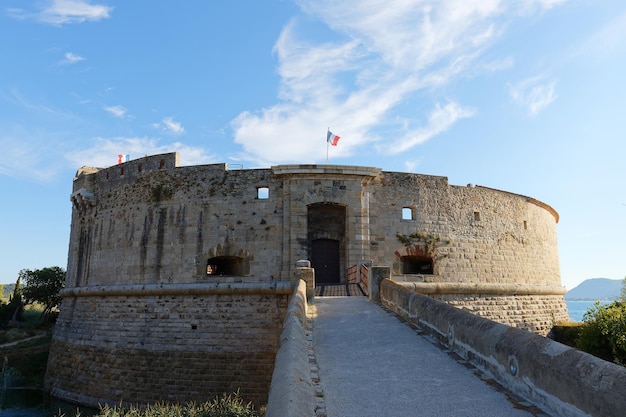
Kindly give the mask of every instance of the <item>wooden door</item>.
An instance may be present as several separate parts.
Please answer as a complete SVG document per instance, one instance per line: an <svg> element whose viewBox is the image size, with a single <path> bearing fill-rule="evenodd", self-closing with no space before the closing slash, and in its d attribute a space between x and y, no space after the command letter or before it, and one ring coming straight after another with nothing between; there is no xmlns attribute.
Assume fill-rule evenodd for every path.
<svg viewBox="0 0 626 417"><path fill-rule="evenodd" d="M312 241L312 266L315 271L315 278L316 284L338 284L340 281L339 241L331 239L317 239Z"/></svg>

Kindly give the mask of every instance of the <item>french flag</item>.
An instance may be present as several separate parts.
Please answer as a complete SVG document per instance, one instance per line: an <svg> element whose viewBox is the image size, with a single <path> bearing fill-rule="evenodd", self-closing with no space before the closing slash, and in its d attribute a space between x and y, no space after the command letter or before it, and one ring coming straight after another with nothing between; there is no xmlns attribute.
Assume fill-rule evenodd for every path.
<svg viewBox="0 0 626 417"><path fill-rule="evenodd" d="M128 162L130 159L130 154L122 155L124 154L118 154L118 164L125 163L123 162Z"/></svg>
<svg viewBox="0 0 626 417"><path fill-rule="evenodd" d="M336 135L328 130L327 135L327 142L331 144L333 146L337 146L337 144L340 138L340 136Z"/></svg>

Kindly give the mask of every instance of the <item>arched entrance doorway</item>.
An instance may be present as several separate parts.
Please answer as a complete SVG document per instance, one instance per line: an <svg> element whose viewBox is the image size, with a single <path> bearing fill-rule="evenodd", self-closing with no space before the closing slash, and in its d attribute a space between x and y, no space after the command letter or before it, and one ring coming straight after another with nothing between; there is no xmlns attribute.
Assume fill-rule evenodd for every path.
<svg viewBox="0 0 626 417"><path fill-rule="evenodd" d="M337 284L345 282L344 271L345 257L345 247L346 207L338 204L330 203L318 203L308 206L308 226L309 258L314 269L316 285L321 284Z"/></svg>

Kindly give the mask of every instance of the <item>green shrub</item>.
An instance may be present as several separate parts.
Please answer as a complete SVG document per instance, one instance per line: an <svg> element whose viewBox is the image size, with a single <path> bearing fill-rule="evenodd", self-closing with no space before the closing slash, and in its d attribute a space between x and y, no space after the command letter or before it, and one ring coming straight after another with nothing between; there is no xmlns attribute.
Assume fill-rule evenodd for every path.
<svg viewBox="0 0 626 417"><path fill-rule="evenodd" d="M572 347L576 347L577 340L579 339L581 327L581 323L575 322L566 322L564 323L560 323L554 326L551 330L548 336L549 337L554 340L561 343Z"/></svg>
<svg viewBox="0 0 626 417"><path fill-rule="evenodd" d="M626 365L626 302L622 301L616 301L608 305L603 305L598 302L584 314L583 323L580 329L580 335L576 347L579 349L606 360L617 363L622 365Z"/></svg>
<svg viewBox="0 0 626 417"><path fill-rule="evenodd" d="M237 392L233 395L228 395L224 394L220 397L208 402L201 404L189 403L181 405L179 404L169 404L163 403L151 405L144 408L137 407L105 406L100 410L98 417L261 417L262 415L254 409L250 403L245 403Z"/></svg>

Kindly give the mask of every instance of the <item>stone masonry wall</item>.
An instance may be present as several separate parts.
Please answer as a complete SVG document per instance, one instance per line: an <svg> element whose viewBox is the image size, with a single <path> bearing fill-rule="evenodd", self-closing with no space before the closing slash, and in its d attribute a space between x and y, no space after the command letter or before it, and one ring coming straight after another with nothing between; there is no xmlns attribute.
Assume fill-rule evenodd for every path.
<svg viewBox="0 0 626 417"><path fill-rule="evenodd" d="M379 185L373 187L370 211L371 256L375 265L390 265L394 275L402 274L398 266L400 256L409 254L411 250L396 238L397 232L406 235L418 232L431 233L440 239L434 258L434 275L420 278L437 282L482 283L510 283L546 286L560 288L560 281L555 212L534 203L531 198L481 187L466 187L448 186L445 178L421 176L413 174L385 173ZM401 220L401 209L408 206L414 210L415 216L413 220Z"/></svg>
<svg viewBox="0 0 626 417"><path fill-rule="evenodd" d="M234 281L233 277L206 276L207 259L218 256L234 256L242 258L245 264L246 281L280 280L280 267L268 271L267 265L281 265L282 212L280 183L272 182L268 170L242 170L228 171L223 164L193 167L170 168L172 155L149 157L139 172L140 160L96 172L96 179L81 176L75 181L74 190L78 190L87 185L98 201L95 207L74 210L72 220L73 227L68 268L69 286L153 283L212 282L223 280ZM164 168L151 171L146 167L154 158L165 160ZM257 199L257 188L261 186L269 187L271 199ZM123 167L125 175L119 175Z"/></svg>
<svg viewBox="0 0 626 417"><path fill-rule="evenodd" d="M261 405L266 399L280 329L287 302L286 293L235 291L250 284L273 287L292 281L298 260L311 258L313 239L333 239L339 242L340 282L345 282L347 269L362 262L390 267L392 279L432 285L431 296L501 322L543 333L547 323L567 318L560 279L556 227L558 214L545 204L528 197L478 186L452 186L445 177L381 171L377 168L334 165L281 165L267 169L229 170L226 164L179 166L178 153L141 158L104 169L84 167L77 172L71 197L73 207L65 295L50 355L46 385L54 395L85 403L95 400L145 402L167 399L203 401L215 393L241 388L243 397ZM416 255L432 257L432 274L403 274L403 257ZM227 274L206 274L210 262L231 262L236 266ZM397 235L428 234L439 241L427 248L425 241L402 242ZM156 289L180 285L197 286L201 292L159 293ZM323 221L324 213L335 213L332 224ZM108 290L135 286L129 293ZM403 209L411 210L411 219L403 219ZM221 292L210 294L205 288L219 288ZM257 192L261 188L269 192L267 196Z"/></svg>
<svg viewBox="0 0 626 417"><path fill-rule="evenodd" d="M177 168L173 163L176 153L142 159L77 177L73 190L87 189L98 201L93 205L73 210L68 276L75 280L68 285L110 285L118 283L152 283L234 281L235 277L205 276L206 260L215 256L234 256L243 260L245 281L288 280L293 274L295 262L310 256L307 222L308 208L318 204L335 204L346 208L345 235L342 250L342 272L363 260L372 260L374 264L392 266L393 275L398 275L401 258L415 249L398 240L396 234L429 233L440 239L433 257L435 270L431 276L419 278L440 282L516 283L560 288L558 249L556 233L557 214L549 206L527 197L477 186L460 187L448 185L446 178L417 174L384 172L371 168L332 166L281 166L266 170L227 170L223 164ZM258 199L256 193L259 187L269 188L269 199ZM402 208L413 209L414 219L402 220ZM147 170L159 160L165 160L163 169Z"/></svg>
<svg viewBox="0 0 626 417"><path fill-rule="evenodd" d="M477 294L469 295L450 294L448 295L431 295L432 298L439 300L479 316L484 317L493 321L526 330L543 335L547 334L558 322L569 321L567 309L562 296L554 295L494 295L490 296Z"/></svg>
<svg viewBox="0 0 626 417"><path fill-rule="evenodd" d="M102 402L147 403L161 401L190 401L203 402L223 393L239 391L245 399L259 405L266 403L283 318L287 307L287 295L210 295L188 296L177 295L147 296L130 295L126 296L88 297L66 298L54 334L46 383L53 395L73 401L94 405Z"/></svg>

